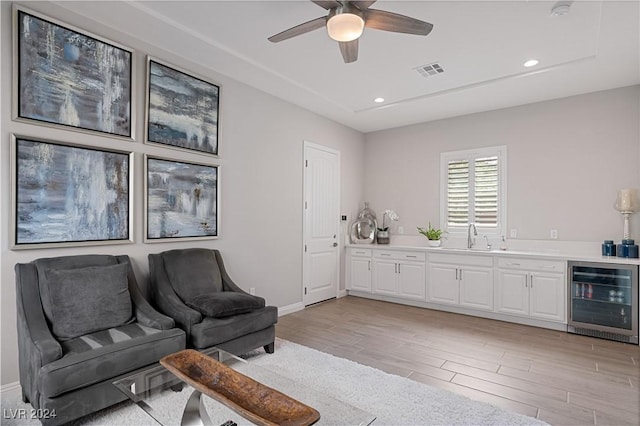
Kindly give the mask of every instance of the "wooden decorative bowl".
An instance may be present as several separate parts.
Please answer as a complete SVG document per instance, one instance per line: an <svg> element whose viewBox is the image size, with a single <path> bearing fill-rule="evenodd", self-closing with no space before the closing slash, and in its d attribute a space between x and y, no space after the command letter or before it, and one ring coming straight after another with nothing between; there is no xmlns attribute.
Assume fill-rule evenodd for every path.
<svg viewBox="0 0 640 426"><path fill-rule="evenodd" d="M195 350L187 349L164 357L159 361L165 368L196 389L232 409L242 416L259 425L311 425L317 422L321 414L316 410L286 395L236 371L229 367Z"/></svg>

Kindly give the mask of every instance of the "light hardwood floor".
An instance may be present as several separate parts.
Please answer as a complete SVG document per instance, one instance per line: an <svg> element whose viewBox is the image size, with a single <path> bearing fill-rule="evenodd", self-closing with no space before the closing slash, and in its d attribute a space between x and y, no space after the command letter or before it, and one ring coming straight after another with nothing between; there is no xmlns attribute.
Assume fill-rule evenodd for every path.
<svg viewBox="0 0 640 426"><path fill-rule="evenodd" d="M348 296L319 304L279 318L277 329L278 337L434 386L496 405L505 409L541 419L553 425L640 425L640 346L498 321Z"/></svg>

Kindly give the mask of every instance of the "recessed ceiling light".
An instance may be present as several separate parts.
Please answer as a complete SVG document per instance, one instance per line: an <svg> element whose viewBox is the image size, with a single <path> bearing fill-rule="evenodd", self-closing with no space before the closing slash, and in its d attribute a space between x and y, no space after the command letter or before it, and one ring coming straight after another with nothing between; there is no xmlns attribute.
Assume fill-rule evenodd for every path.
<svg viewBox="0 0 640 426"><path fill-rule="evenodd" d="M378 97L374 99L374 102L379 103L380 103L384 102L384 98L380 97Z"/></svg>
<svg viewBox="0 0 640 426"><path fill-rule="evenodd" d="M538 64L539 62L539 61L535 59L533 59L526 61L523 65L526 67L532 67Z"/></svg>

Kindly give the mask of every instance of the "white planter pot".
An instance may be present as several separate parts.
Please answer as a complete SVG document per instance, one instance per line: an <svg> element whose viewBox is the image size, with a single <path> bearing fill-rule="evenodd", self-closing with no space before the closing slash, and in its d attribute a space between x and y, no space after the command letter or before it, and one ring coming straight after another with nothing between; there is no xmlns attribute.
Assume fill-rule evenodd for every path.
<svg viewBox="0 0 640 426"><path fill-rule="evenodd" d="M428 240L428 245L431 247L439 247L441 244L441 240Z"/></svg>

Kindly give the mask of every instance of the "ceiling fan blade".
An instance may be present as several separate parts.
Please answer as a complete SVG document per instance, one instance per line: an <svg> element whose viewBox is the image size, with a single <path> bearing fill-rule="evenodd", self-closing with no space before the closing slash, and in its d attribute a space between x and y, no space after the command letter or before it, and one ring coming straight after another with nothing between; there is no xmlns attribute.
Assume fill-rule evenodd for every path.
<svg viewBox="0 0 640 426"><path fill-rule="evenodd" d="M376 0L372 0L368 1L352 1L351 3L356 6L356 7L362 11L369 8L370 6L376 2Z"/></svg>
<svg viewBox="0 0 640 426"><path fill-rule="evenodd" d="M387 31L427 36L433 28L432 24L410 17L386 11L372 9L368 9L363 12L365 16L365 27Z"/></svg>
<svg viewBox="0 0 640 426"><path fill-rule="evenodd" d="M296 26L279 33L268 38L269 41L276 43L293 37L298 36L311 31L324 27L326 24L326 17L320 17L315 19Z"/></svg>
<svg viewBox="0 0 640 426"><path fill-rule="evenodd" d="M358 56L358 39L348 42L339 42L339 47L345 63L349 63L357 61Z"/></svg>
<svg viewBox="0 0 640 426"><path fill-rule="evenodd" d="M337 1L330 1L332 0L324 1L320 1L310 0L317 5L322 7L327 10L340 6L340 3Z"/></svg>

